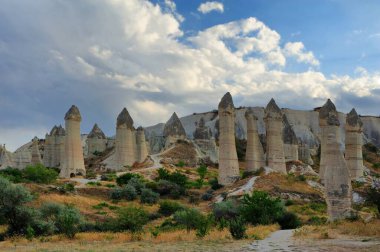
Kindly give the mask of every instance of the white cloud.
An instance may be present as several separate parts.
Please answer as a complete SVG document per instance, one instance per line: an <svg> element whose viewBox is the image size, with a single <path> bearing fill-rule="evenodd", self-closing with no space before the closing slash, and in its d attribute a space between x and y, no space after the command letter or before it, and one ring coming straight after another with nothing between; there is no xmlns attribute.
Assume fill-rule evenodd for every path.
<svg viewBox="0 0 380 252"><path fill-rule="evenodd" d="M304 43L300 42L289 42L285 44L284 52L287 56L291 57L295 57L298 62L306 63L310 64L314 66L318 66L320 64L318 60L315 57L313 53L309 51L305 51Z"/></svg>
<svg viewBox="0 0 380 252"><path fill-rule="evenodd" d="M208 2L203 3L198 7L198 11L204 14L206 14L212 11L216 11L222 13L224 12L224 5L222 3L215 1L210 1Z"/></svg>
<svg viewBox="0 0 380 252"><path fill-rule="evenodd" d="M100 59L105 60L109 59L112 55L112 51L105 49L101 49L98 45L94 45L89 48L89 52L93 54L96 57Z"/></svg>
<svg viewBox="0 0 380 252"><path fill-rule="evenodd" d="M85 74L90 76L95 74L96 70L94 66L91 65L87 62L81 57L77 56L76 59L79 64L79 65L83 70Z"/></svg>

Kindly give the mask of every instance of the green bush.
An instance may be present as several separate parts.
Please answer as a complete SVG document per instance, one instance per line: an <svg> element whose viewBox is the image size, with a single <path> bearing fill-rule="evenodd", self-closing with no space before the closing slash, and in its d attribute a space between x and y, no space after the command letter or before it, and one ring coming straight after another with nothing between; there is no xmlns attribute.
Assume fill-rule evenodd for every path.
<svg viewBox="0 0 380 252"><path fill-rule="evenodd" d="M130 201L131 201L137 198L137 194L136 189L132 186L128 184L123 187L122 188L122 198L127 200Z"/></svg>
<svg viewBox="0 0 380 252"><path fill-rule="evenodd" d="M126 173L116 178L116 183L120 186L128 184L128 183L132 178L136 178L140 179L143 177L139 174L133 173Z"/></svg>
<svg viewBox="0 0 380 252"><path fill-rule="evenodd" d="M207 166L205 165L201 165L197 168L197 172L199 176L199 179L197 181L199 185L199 189L200 188L203 186L205 175L206 177L207 171Z"/></svg>
<svg viewBox="0 0 380 252"><path fill-rule="evenodd" d="M198 222L196 226L196 235L198 238L202 238L206 236L210 231L213 223L213 216L211 215L207 216L201 215L201 216L198 220Z"/></svg>
<svg viewBox="0 0 380 252"><path fill-rule="evenodd" d="M74 238L79 229L81 218L80 212L75 208L72 206L66 206L62 208L62 209L59 213L56 218L56 227L58 228L59 232L64 234L67 237L71 239Z"/></svg>
<svg viewBox="0 0 380 252"><path fill-rule="evenodd" d="M242 179L243 179L253 176L254 172L252 171L243 171L242 175Z"/></svg>
<svg viewBox="0 0 380 252"><path fill-rule="evenodd" d="M158 169L158 180L166 180L176 184L182 187L185 187L187 183L188 180L187 176L178 171L171 173L166 169L165 168L162 168Z"/></svg>
<svg viewBox="0 0 380 252"><path fill-rule="evenodd" d="M37 183L46 184L54 182L57 178L58 174L55 170L47 168L40 164L36 164L38 165L31 166L27 166L23 171L24 176L26 180Z"/></svg>
<svg viewBox="0 0 380 252"><path fill-rule="evenodd" d="M377 208L380 213L380 189L376 188L369 188L367 191L367 198L366 202L367 204L371 204L377 207Z"/></svg>
<svg viewBox="0 0 380 252"><path fill-rule="evenodd" d="M149 219L149 214L144 209L135 207L129 207L125 208L122 208L117 211L118 215L117 219L114 222L114 231L124 231L128 230L132 232L133 233L138 233L142 231L143 230L143 226L148 223Z"/></svg>
<svg viewBox="0 0 380 252"><path fill-rule="evenodd" d="M75 185L72 183L65 183L64 185L60 186L57 188L59 192L64 194L74 192L75 190Z"/></svg>
<svg viewBox="0 0 380 252"><path fill-rule="evenodd" d="M264 225L274 223L278 219L284 214L284 208L280 199L278 198L271 198L267 192L259 191L253 191L252 195L246 194L243 197L240 207L240 212L245 219L247 221L254 225L260 224Z"/></svg>
<svg viewBox="0 0 380 252"><path fill-rule="evenodd" d="M215 190L217 190L223 187L223 186L219 184L217 178L211 178L213 179L209 180L209 184L210 184L212 189Z"/></svg>
<svg viewBox="0 0 380 252"><path fill-rule="evenodd" d="M213 206L213 213L217 221L224 220L228 220L237 218L239 215L239 210L237 202L233 200L229 199L230 200L219 202L221 203L215 203Z"/></svg>
<svg viewBox="0 0 380 252"><path fill-rule="evenodd" d="M170 173L167 169L163 168L160 168L157 170L158 174L158 180L169 180L170 174Z"/></svg>
<svg viewBox="0 0 380 252"><path fill-rule="evenodd" d="M163 215L165 216L169 216L180 210L183 210L185 207L179 203L175 201L174 201L164 200L166 201L162 201L158 204L160 205L158 212Z"/></svg>
<svg viewBox="0 0 380 252"><path fill-rule="evenodd" d="M144 188L141 192L140 201L141 203L150 204L154 204L158 202L159 198L159 194L154 192L150 189Z"/></svg>
<svg viewBox="0 0 380 252"><path fill-rule="evenodd" d="M380 167L380 163L375 163L371 166L375 169L379 169Z"/></svg>
<svg viewBox="0 0 380 252"><path fill-rule="evenodd" d="M237 240L242 239L246 237L246 224L243 218L241 217L237 217L239 218L231 219L229 222L229 230L231 234L232 237Z"/></svg>
<svg viewBox="0 0 380 252"><path fill-rule="evenodd" d="M178 211L174 214L173 218L176 223L185 227L186 227L187 232L190 232L190 230L195 229L196 229L198 225L198 221L203 217L201 213L196 209L192 208L188 208L190 209L186 209L179 211Z"/></svg>
<svg viewBox="0 0 380 252"><path fill-rule="evenodd" d="M201 199L205 201L211 201L213 197L214 196L210 193L207 192L201 196Z"/></svg>
<svg viewBox="0 0 380 252"><path fill-rule="evenodd" d="M180 198L181 195L184 195L185 191L185 189L177 184L170 181L164 180L160 180L157 184L157 192L161 195L169 195L171 198L176 199Z"/></svg>
<svg viewBox="0 0 380 252"><path fill-rule="evenodd" d="M184 161L182 160L181 160L175 165L178 167L184 167L186 165Z"/></svg>
<svg viewBox="0 0 380 252"><path fill-rule="evenodd" d="M312 216L311 216L307 223L307 224L312 225L322 225L326 223L327 222L327 218L326 217Z"/></svg>
<svg viewBox="0 0 380 252"><path fill-rule="evenodd" d="M6 168L0 171L0 176L4 177L5 178L14 183L19 183L24 181L23 174L21 170L9 167Z"/></svg>
<svg viewBox="0 0 380 252"><path fill-rule="evenodd" d="M141 194L142 189L145 188L145 184L142 180L141 178L134 177L132 178L131 178L127 184L128 185L132 186L133 187L134 187L137 193L137 194Z"/></svg>
<svg viewBox="0 0 380 252"><path fill-rule="evenodd" d="M281 229L294 229L300 226L301 224L301 222L298 216L295 214L291 212L285 212L282 216L277 219L278 224L281 226Z"/></svg>

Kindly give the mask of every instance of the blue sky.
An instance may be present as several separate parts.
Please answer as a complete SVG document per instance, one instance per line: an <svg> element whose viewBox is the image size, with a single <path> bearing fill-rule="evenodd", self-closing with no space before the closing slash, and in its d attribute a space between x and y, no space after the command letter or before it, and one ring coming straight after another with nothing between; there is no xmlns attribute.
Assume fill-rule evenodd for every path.
<svg viewBox="0 0 380 252"><path fill-rule="evenodd" d="M379 115L380 99L380 24L377 20L380 13L380 2L375 0L259 0L190 1L186 0L70 0L62 1L40 0L3 0L0 6L0 143L5 143L12 151L35 136L42 137L56 124L64 124L63 116L72 104L76 104L83 115L82 132L87 134L96 122L108 135L114 135L116 116L126 106L135 121L135 126L147 126L166 121L175 110L179 116L215 109L224 92L231 91L236 106L265 106L272 96L281 107L309 110L324 103L327 98L331 98L339 110L346 113L354 106L360 114Z"/></svg>

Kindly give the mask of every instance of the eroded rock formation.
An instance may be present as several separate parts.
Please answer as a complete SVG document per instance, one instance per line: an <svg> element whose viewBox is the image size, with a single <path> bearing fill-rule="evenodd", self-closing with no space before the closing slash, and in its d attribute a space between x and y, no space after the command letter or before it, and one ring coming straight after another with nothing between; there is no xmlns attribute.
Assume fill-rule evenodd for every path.
<svg viewBox="0 0 380 252"><path fill-rule="evenodd" d="M346 132L345 143L345 157L347 164L348 169L350 173L351 179L357 179L363 175L364 166L363 163L362 147L363 143L362 130L363 124L360 118L355 109L352 109L350 113L347 115L345 128Z"/></svg>
<svg viewBox="0 0 380 252"><path fill-rule="evenodd" d="M137 128L136 139L136 145L137 151L136 149L137 154L136 161L140 163L144 161L147 158L148 154L147 145L144 130L141 126Z"/></svg>
<svg viewBox="0 0 380 252"><path fill-rule="evenodd" d="M170 118L166 123L164 128L163 133L165 140L165 147L167 147L175 143L179 140L183 140L186 139L186 133L184 128L176 113L174 112Z"/></svg>
<svg viewBox="0 0 380 252"><path fill-rule="evenodd" d="M257 117L253 113L253 109L248 109L245 114L245 117L247 121L247 140L246 157L245 155L246 161L246 171L256 171L260 168L265 166L264 150L260 141L257 126Z"/></svg>
<svg viewBox="0 0 380 252"><path fill-rule="evenodd" d="M31 152L31 165L43 164L41 157L40 151L39 150L39 146L38 142L39 142L38 138L35 137L32 141Z"/></svg>
<svg viewBox="0 0 380 252"><path fill-rule="evenodd" d="M335 106L329 99L320 110L319 118L323 131L322 141L326 141L321 145L325 148L321 152L321 160L323 157L324 163L324 172L323 170L325 189L325 195L329 219L331 221L346 218L351 212L351 200L352 194L350 177L346 162L342 152L340 149L338 137L340 124Z"/></svg>
<svg viewBox="0 0 380 252"><path fill-rule="evenodd" d="M66 135L64 139L64 153L61 159L61 165L60 178L68 178L72 176L79 175L85 175L86 172L84 164L84 159L81 139L80 130L80 124L82 119L78 108L74 105L73 105L66 114L64 120L65 118L65 125Z"/></svg>
<svg viewBox="0 0 380 252"><path fill-rule="evenodd" d="M4 169L8 167L14 167L14 165L12 159L12 153L8 151L7 150L5 146L6 145L0 145L0 169Z"/></svg>
<svg viewBox="0 0 380 252"><path fill-rule="evenodd" d="M220 184L225 185L229 185L235 182L239 177L239 167L235 143L235 110L231 94L228 91L223 97L220 102L218 106L219 122L219 169L218 180Z"/></svg>
<svg viewBox="0 0 380 252"><path fill-rule="evenodd" d="M264 119L266 127L266 151L267 165L274 170L282 173L286 173L286 168L284 152L284 145L282 135L283 126L282 117L282 113L280 109L277 105L273 98L268 104L265 110L265 117Z"/></svg>
<svg viewBox="0 0 380 252"><path fill-rule="evenodd" d="M45 139L43 162L44 166L49 167L60 167L61 159L63 157L64 153L64 145L65 133L66 135L64 128L60 125L58 126L54 126L50 132L50 134L46 134Z"/></svg>
<svg viewBox="0 0 380 252"><path fill-rule="evenodd" d="M101 130L97 124L95 124L87 137L88 152L88 156L93 156L95 152L96 153L100 153L107 149L107 139L105 135L102 130Z"/></svg>
<svg viewBox="0 0 380 252"><path fill-rule="evenodd" d="M285 160L286 162L299 160L298 151L298 140L296 135L285 114L283 114L283 133L282 133L284 145L284 152Z"/></svg>

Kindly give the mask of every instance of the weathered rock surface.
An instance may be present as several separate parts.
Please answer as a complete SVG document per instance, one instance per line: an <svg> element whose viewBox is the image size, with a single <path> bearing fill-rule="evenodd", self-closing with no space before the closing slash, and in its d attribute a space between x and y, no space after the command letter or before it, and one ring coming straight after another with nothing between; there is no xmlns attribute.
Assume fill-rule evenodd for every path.
<svg viewBox="0 0 380 252"><path fill-rule="evenodd" d="M245 114L247 122L247 137L246 160L246 171L256 171L260 168L265 166L265 159L263 147L260 141L257 128L257 118L254 114L252 109L248 109Z"/></svg>
<svg viewBox="0 0 380 252"><path fill-rule="evenodd" d="M219 121L219 167L218 182L223 185L229 185L235 182L239 177L239 167L235 143L235 110L231 94L230 93L226 93L221 100L218 107Z"/></svg>
<svg viewBox="0 0 380 252"><path fill-rule="evenodd" d="M12 153L6 150L6 149L5 145L0 145L0 169L4 169L8 167L13 167L14 165L12 159Z"/></svg>
<svg viewBox="0 0 380 252"><path fill-rule="evenodd" d="M266 151L267 165L273 169L277 171L282 173L286 173L286 168L284 152L284 145L282 135L283 125L282 120L282 113L280 109L275 102L272 98L265 110L265 114L266 136Z"/></svg>
<svg viewBox="0 0 380 252"><path fill-rule="evenodd" d="M32 141L31 154L31 164L34 165L41 164L43 163L41 157L41 155L39 149L38 138L34 138Z"/></svg>
<svg viewBox="0 0 380 252"><path fill-rule="evenodd" d="M349 171L338 141L339 127L340 124L338 119L338 115L334 104L329 99L320 110L320 123L323 130L322 133L322 142L321 157L324 161L324 172L325 196L328 210L329 220L332 221L342 219L348 217L351 212L351 207L352 191Z"/></svg>
<svg viewBox="0 0 380 252"><path fill-rule="evenodd" d="M285 160L286 162L299 160L298 151L298 140L296 135L285 114L283 114L283 131L282 133L284 145L284 150Z"/></svg>
<svg viewBox="0 0 380 252"><path fill-rule="evenodd" d="M166 123L164 127L163 134L165 138L165 147L168 147L173 144L180 140L186 139L186 133L184 128L176 113L174 112L170 118Z"/></svg>
<svg viewBox="0 0 380 252"><path fill-rule="evenodd" d="M81 116L78 108L74 105L73 104L65 116L65 127L66 135L64 139L64 154L61 158L61 165L60 178L68 178L77 174L84 175L86 174L84 163L84 159L80 132L80 128Z"/></svg>
<svg viewBox="0 0 380 252"><path fill-rule="evenodd" d="M145 137L144 129L141 126L137 128L136 138L136 142L137 150L136 149L137 154L136 161L140 163L141 163L147 158L148 154L147 145Z"/></svg>
<svg viewBox="0 0 380 252"><path fill-rule="evenodd" d="M96 153L100 153L106 150L108 141L105 135L102 130L101 130L97 124L95 124L90 132L87 137L87 151L88 151L87 155L89 156L93 156L95 152Z"/></svg>
<svg viewBox="0 0 380 252"><path fill-rule="evenodd" d="M355 109L352 109L350 113L346 116L346 127L345 125L346 130L345 153L345 157L350 174L352 180L357 179L363 175L364 167L363 163L362 144L363 146L362 128L363 124Z"/></svg>
<svg viewBox="0 0 380 252"><path fill-rule="evenodd" d="M196 128L193 134L194 139L196 139L209 140L211 137L212 139L212 133L211 129L207 126L206 127L204 119L202 116L201 118L198 123L197 122Z"/></svg>

